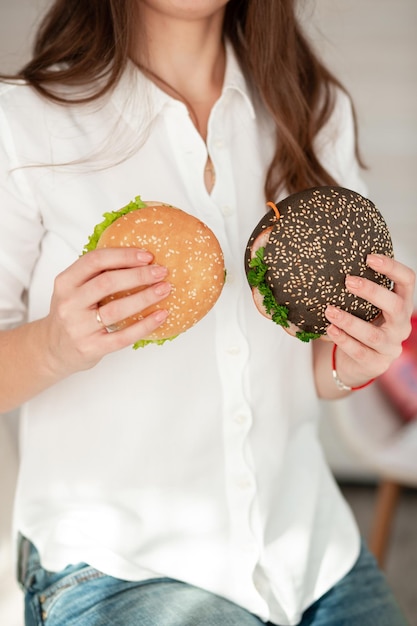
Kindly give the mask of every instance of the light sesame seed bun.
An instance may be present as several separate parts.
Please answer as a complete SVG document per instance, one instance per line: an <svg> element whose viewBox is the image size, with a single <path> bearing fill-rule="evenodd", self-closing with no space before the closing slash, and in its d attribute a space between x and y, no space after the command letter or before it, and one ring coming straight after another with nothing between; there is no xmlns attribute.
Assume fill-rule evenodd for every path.
<svg viewBox="0 0 417 626"><path fill-rule="evenodd" d="M258 223L248 241L245 257L245 268L257 308L266 316L273 319L290 333L305 341L325 335L328 323L324 313L327 305L332 304L370 322L381 313L377 307L347 291L344 280L348 274L364 277L388 288L392 287L391 280L367 266L366 257L370 253L394 256L391 238L386 222L374 204L356 192L338 186L324 186L306 190L291 195L276 205L280 217L271 209ZM277 307L265 307L265 292L272 296ZM261 263L264 274L260 285L256 285L256 273Z"/></svg>
<svg viewBox="0 0 417 626"><path fill-rule="evenodd" d="M191 328L209 312L220 296L225 280L225 270L223 254L219 242L210 228L198 219L178 208L155 201L146 201L146 206L127 213L118 218L104 230L97 243L97 248L129 246L147 250L154 255L154 263L168 268L167 280L172 286L170 294L160 302L122 321L117 325L119 329L136 323L157 309L169 309L169 316L163 324L148 336L144 338L144 342L160 342L166 339L171 339ZM124 291L114 294L100 304L130 294Z"/></svg>

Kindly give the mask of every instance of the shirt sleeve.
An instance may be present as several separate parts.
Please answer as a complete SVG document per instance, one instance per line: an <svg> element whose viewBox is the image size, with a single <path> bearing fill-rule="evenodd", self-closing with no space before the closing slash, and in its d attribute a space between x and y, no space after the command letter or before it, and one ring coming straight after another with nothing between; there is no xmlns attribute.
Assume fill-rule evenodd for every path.
<svg viewBox="0 0 417 626"><path fill-rule="evenodd" d="M367 188L361 176L361 170L355 154L355 130L351 100L346 93L337 88L335 96L336 100L334 109L330 118L327 123L318 134L315 141L321 164L333 177L340 185L366 196Z"/></svg>
<svg viewBox="0 0 417 626"><path fill-rule="evenodd" d="M25 297L30 281L34 266L39 255L40 244L44 231L40 214L31 195L24 168L20 166L17 151L15 138L12 134L4 109L0 108L0 267L0 329L7 329L24 321L26 312Z"/></svg>

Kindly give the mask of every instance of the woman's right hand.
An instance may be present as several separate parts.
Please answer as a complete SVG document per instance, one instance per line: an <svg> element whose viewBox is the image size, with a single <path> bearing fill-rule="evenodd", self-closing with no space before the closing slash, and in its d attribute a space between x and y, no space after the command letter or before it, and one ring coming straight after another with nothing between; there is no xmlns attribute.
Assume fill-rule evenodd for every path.
<svg viewBox="0 0 417 626"><path fill-rule="evenodd" d="M166 268L153 264L153 256L149 252L133 248L108 248L91 251L82 256L56 278L49 313L42 321L45 343L47 366L53 377L61 378L78 371L92 367L105 355L125 347L147 336L164 322L169 312L164 309L153 312L137 323L116 332L108 332L104 326L110 326L164 299L170 293L171 285L164 280L168 274ZM97 316L98 305L106 297L117 292L133 290L139 288L144 288L137 292L101 305Z"/></svg>

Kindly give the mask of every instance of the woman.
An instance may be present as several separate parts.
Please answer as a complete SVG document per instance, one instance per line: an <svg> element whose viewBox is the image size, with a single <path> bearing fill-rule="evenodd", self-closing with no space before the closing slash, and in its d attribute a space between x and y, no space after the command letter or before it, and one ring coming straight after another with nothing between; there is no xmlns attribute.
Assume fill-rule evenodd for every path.
<svg viewBox="0 0 417 626"><path fill-rule="evenodd" d="M296 20L293 0L91 0L85 3L56 0L39 30L33 59L18 76L22 81L6 81L1 93L1 257L0 411L22 405L21 468L16 498L15 527L18 538L19 579L26 592L26 624L67 624L244 625L404 624L404 620L372 558L361 543L357 527L325 464L316 435L318 399L346 396L332 380L331 345L338 345L337 372L346 387L360 387L386 370L409 333L414 277L412 270L392 259L370 255L368 264L395 281L392 293L362 279L347 277L348 289L383 310L378 324L369 324L329 306L327 310L329 342L315 341L311 349L263 320L253 306L241 259L248 236L264 211L265 201L314 185L336 183L362 192L351 103L340 85L315 57ZM228 279L218 304L196 327L168 344L133 351L128 347L160 325L170 311L158 311L131 327L109 334L104 328L164 298L171 288L164 267L155 267L147 250L101 249L79 257L87 236L104 211L122 207L139 192L143 198L165 201L198 216L217 234L225 255ZM139 286L146 288L122 300L97 307L105 295Z"/></svg>

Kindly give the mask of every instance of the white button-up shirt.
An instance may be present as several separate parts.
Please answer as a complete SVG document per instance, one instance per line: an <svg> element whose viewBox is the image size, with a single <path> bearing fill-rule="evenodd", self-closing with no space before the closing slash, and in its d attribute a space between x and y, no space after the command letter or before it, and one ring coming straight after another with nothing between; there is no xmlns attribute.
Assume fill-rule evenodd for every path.
<svg viewBox="0 0 417 626"><path fill-rule="evenodd" d="M86 561L109 575L134 580L163 575L189 582L231 599L263 619L282 624L296 624L303 610L349 571L359 552L359 537L355 523L325 463L316 433L319 410L311 369L311 346L295 340L256 311L245 276L243 259L247 240L266 208L263 192L265 173L274 148L274 134L267 115L249 89L229 48L224 89L209 118L207 146L195 129L185 106L162 92L131 66L112 95L101 105L65 107L46 102L25 85L3 86L0 97L0 322L3 328L47 315L55 276L76 259L103 212L125 206L134 196L167 202L197 216L216 233L224 252L228 279L218 303L200 323L173 341L135 351L129 348L105 357L93 370L77 373L35 397L22 408L21 467L16 500L15 527L37 544L45 568L56 571L70 562ZM353 129L349 101L340 93L333 117L317 139L322 161L343 185L363 192L353 151ZM204 186L204 168L209 153L217 174L211 195Z"/></svg>

